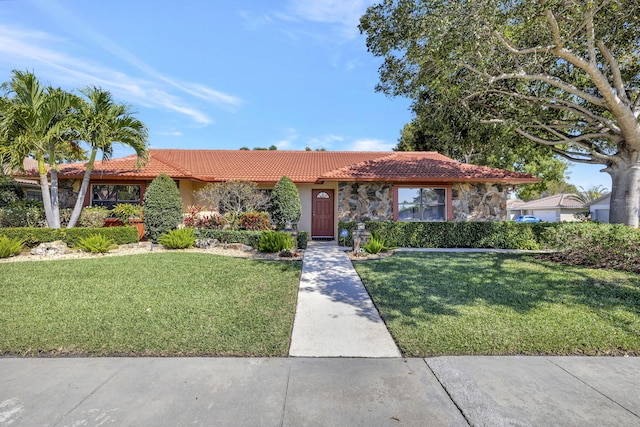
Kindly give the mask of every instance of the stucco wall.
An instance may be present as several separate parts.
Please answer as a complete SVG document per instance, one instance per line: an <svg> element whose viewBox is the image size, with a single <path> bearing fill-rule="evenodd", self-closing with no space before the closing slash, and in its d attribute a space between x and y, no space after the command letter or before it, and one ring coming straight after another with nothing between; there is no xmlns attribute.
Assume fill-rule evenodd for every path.
<svg viewBox="0 0 640 427"><path fill-rule="evenodd" d="M453 213L453 220L458 222L471 221L499 221L506 220L506 215L507 187L499 184L483 183L458 183L453 185L452 193Z"/></svg>

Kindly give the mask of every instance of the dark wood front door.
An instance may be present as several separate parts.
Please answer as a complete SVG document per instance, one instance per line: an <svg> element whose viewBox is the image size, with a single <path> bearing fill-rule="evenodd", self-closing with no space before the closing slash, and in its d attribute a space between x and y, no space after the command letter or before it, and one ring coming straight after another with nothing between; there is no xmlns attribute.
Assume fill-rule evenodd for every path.
<svg viewBox="0 0 640 427"><path fill-rule="evenodd" d="M333 190L312 190L312 238L334 238L334 194Z"/></svg>

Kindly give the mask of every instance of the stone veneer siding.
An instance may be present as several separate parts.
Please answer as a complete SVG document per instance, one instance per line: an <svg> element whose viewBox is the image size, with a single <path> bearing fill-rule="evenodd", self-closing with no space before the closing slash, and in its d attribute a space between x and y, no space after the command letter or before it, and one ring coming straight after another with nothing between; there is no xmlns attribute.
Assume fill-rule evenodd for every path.
<svg viewBox="0 0 640 427"><path fill-rule="evenodd" d="M341 182L338 186L338 221L393 221L393 184L387 183L363 183Z"/></svg>
<svg viewBox="0 0 640 427"><path fill-rule="evenodd" d="M389 183L363 183L341 182L338 186L338 221L393 221L394 198L394 185ZM457 183L452 185L452 201L453 221L497 221L506 219L506 213L507 187L499 184L483 183Z"/></svg>
<svg viewBox="0 0 640 427"><path fill-rule="evenodd" d="M452 192L453 216L453 221L461 222L470 221L501 221L506 220L507 185L484 183L458 183L453 185Z"/></svg>

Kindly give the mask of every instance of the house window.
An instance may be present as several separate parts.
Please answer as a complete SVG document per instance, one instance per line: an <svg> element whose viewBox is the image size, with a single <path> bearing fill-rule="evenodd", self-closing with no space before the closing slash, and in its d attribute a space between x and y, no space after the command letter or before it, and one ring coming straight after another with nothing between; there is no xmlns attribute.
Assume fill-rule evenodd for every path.
<svg viewBox="0 0 640 427"><path fill-rule="evenodd" d="M327 192L319 192L316 197L316 198L321 199L329 199L330 197Z"/></svg>
<svg viewBox="0 0 640 427"><path fill-rule="evenodd" d="M442 188L399 188L397 203L398 221L445 221L447 217L446 196L446 190Z"/></svg>
<svg viewBox="0 0 640 427"><path fill-rule="evenodd" d="M110 209L119 203L140 204L141 200L140 195L140 185L92 185L92 196L91 205L106 207Z"/></svg>

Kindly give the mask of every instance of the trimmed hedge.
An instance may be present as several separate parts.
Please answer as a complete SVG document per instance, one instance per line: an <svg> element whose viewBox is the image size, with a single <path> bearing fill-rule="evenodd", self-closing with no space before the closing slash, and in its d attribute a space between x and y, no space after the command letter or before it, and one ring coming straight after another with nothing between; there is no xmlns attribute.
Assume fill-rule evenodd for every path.
<svg viewBox="0 0 640 427"><path fill-rule="evenodd" d="M80 240L95 234L101 234L112 240L119 245L138 242L137 228L133 227L80 228L64 229L39 228L31 227L22 227L20 228L0 228L0 235L12 238L23 240L25 247L31 248L45 242L50 242L58 240L62 240L70 247L77 247Z"/></svg>
<svg viewBox="0 0 640 427"><path fill-rule="evenodd" d="M257 248L261 235L265 232L261 231L235 230L220 230L197 228L195 232L196 239L202 239L206 238L215 239L222 243L239 243L256 248Z"/></svg>
<svg viewBox="0 0 640 427"><path fill-rule="evenodd" d="M526 224L511 222L365 222L366 229L380 237L391 247L432 248L483 248L506 249L524 249L533 250L542 248L540 236L547 224ZM357 226L357 222L339 222L339 230L348 229L349 235L346 240L347 245L352 245L352 234Z"/></svg>

